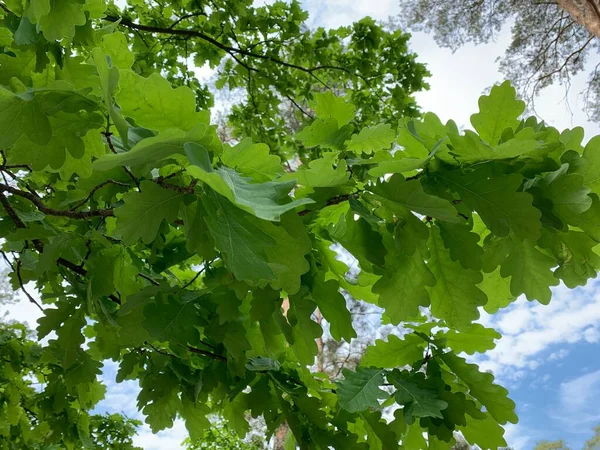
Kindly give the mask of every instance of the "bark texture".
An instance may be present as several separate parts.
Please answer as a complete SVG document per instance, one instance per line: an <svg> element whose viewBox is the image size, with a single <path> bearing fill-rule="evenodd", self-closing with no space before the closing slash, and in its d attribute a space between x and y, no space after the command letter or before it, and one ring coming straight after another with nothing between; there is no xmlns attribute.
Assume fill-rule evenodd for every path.
<svg viewBox="0 0 600 450"><path fill-rule="evenodd" d="M586 28L591 33L600 38L600 0L557 0L557 4L570 15L578 23Z"/></svg>

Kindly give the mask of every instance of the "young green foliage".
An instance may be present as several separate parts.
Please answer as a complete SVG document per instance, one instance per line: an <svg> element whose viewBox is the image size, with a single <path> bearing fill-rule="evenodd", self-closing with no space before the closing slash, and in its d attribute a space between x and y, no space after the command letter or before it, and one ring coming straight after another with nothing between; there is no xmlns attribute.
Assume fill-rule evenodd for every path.
<svg viewBox="0 0 600 450"><path fill-rule="evenodd" d="M547 304L561 279L568 287L583 285L600 269L598 137L581 149L578 131L562 133L532 119L520 119L524 106L508 83L493 88L471 120L475 131L459 129L429 113L420 118L409 94L422 86L423 69L406 50L406 36L388 31L368 19L338 30L303 31L304 12L296 2L253 7L250 2L212 2L221 7L188 12L182 2L163 2L156 9L141 1L131 2L126 14L101 1L23 2L12 0L0 11L0 171L7 181L0 183L2 249L11 263L15 289L34 281L43 299L37 337L50 341L39 347L3 330L0 352L11 352L0 375L11 376L3 395L0 441L86 448L95 431L87 416L106 391L97 378L107 358L119 363L117 381L137 380L141 388L137 406L154 432L170 427L180 416L194 441L204 438L211 414L221 416L241 436L249 430L247 415L264 417L269 437L285 421L291 430L290 447L355 449L380 448L451 448L457 430L471 443L485 449L505 446L503 424L516 422L515 404L489 374L457 355L491 350L501 335L476 323L481 307L492 314L521 295ZM406 333L369 346L359 366L332 381L313 371L323 333L350 343L356 336L345 293L383 308L382 322L404 325ZM230 122L239 143L224 146L207 110L211 100L184 65L183 47L198 65L220 66L217 85L245 89L250 101L233 107ZM30 387L24 379L34 362L47 382L29 406ZM278 104L288 99L295 105L288 123ZM399 408L390 424L380 410L393 404ZM33 425L25 407L34 411L43 428ZM352 270L335 257L354 260ZM281 40L263 40L276 30ZM323 83L347 95L337 97Z"/></svg>

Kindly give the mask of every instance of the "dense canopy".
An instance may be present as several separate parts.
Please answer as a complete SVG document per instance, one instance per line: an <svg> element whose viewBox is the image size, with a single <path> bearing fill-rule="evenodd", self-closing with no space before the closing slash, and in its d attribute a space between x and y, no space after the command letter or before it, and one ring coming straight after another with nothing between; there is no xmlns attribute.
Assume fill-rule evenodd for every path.
<svg viewBox="0 0 600 450"><path fill-rule="evenodd" d="M36 331L42 345L19 344L0 361L0 442L4 448L85 448L96 431L87 414L105 394L98 377L106 359L120 364L116 381L137 380L141 388L137 406L155 433L183 418L192 441L200 439L215 414L242 436L249 430L249 417L263 417L270 437L284 422L290 427L289 448L340 449L449 448L459 430L469 443L491 450L505 445L503 425L519 420L507 391L468 359L493 348L500 333L476 323L482 309L493 314L523 294L530 301L550 302L552 285L580 286L596 275L600 260L594 249L600 240L600 137L583 144L583 129L559 131L533 118L521 118L525 105L506 81L481 98L468 130L428 113L421 116L412 99L426 71L406 49L406 35L387 31L369 19L344 29L309 31L302 22L307 18L296 2L253 9L250 1L162 2L156 7L135 0L123 11L100 0L12 0L0 4L0 148L2 157L0 190L2 253L11 270L11 282L44 310ZM348 343L356 336L345 295L382 307L381 322L402 325L403 332L369 346L359 366L335 381L312 370L323 330ZM185 64L220 66L217 85L237 89L247 77L246 98L232 109L230 142L223 142L206 108L212 100ZM40 362L42 389L34 398L24 374L33 357ZM2 353L23 336L15 330L0 334ZM354 258L360 270L352 272L338 255ZM34 281L40 301L26 289ZM293 109L278 106L288 100Z"/></svg>

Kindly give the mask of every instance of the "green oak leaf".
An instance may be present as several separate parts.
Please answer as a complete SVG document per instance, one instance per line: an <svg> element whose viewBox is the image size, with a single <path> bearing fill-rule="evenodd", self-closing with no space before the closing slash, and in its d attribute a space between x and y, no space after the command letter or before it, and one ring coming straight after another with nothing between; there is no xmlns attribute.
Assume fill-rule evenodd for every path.
<svg viewBox="0 0 600 450"><path fill-rule="evenodd" d="M557 263L555 259L542 252L538 249L533 241L526 240L522 241L511 239L509 240L510 248L507 258L502 262L500 273L503 278L511 276L510 288L511 292L515 297L524 293L528 300L537 300L544 304L549 304L551 297L551 293L550 286L555 286L559 284L559 280L553 276L551 269L556 266Z"/></svg>
<svg viewBox="0 0 600 450"><path fill-rule="evenodd" d="M147 79L130 70L120 70L119 92L115 95L123 115L133 118L138 125L154 130L159 130L179 129L183 131L189 131L197 127L201 123L209 125L209 111L196 112L196 102L194 93L188 86L181 86L174 89L169 82L157 73L153 73Z"/></svg>
<svg viewBox="0 0 600 450"><path fill-rule="evenodd" d="M412 364L423 359L426 344L427 343L415 334L407 334L401 339L397 336L393 335L389 335L386 342L380 339L376 340L374 345L368 346L366 351L361 361L362 366L370 366L386 368L394 368Z"/></svg>
<svg viewBox="0 0 600 450"><path fill-rule="evenodd" d="M178 343L182 345L195 344L198 340L198 332L195 327L202 323L198 309L193 301L180 301L174 296L168 296L165 301L148 303L144 308L144 313L145 319L142 324L154 341Z"/></svg>
<svg viewBox="0 0 600 450"><path fill-rule="evenodd" d="M477 285L479 289L483 291L488 296L488 302L483 307L486 312L490 314L496 313L500 309L506 307L516 300L517 296L513 295L510 290L510 280L507 278L503 278L500 274L500 268L488 273L483 273L483 281Z"/></svg>
<svg viewBox="0 0 600 450"><path fill-rule="evenodd" d="M457 132L456 127L451 121L445 126L434 113L429 112L424 114L422 118L418 119L408 118L402 118L399 122L397 143L403 148L403 152L408 158L423 159L427 159L431 157L432 152L437 151L445 152L447 148L448 133L452 131Z"/></svg>
<svg viewBox="0 0 600 450"><path fill-rule="evenodd" d="M253 143L251 138L246 138L233 147L226 145L223 151L222 160L225 165L236 170L243 175L250 177L256 182L264 182L269 181L282 174L283 170L280 157L270 153L269 147L265 144L259 143Z"/></svg>
<svg viewBox="0 0 600 450"><path fill-rule="evenodd" d="M100 142L99 128L103 126L103 119L99 114L93 113L69 114L60 112L48 118L52 129L52 133L50 141L43 144L32 143L29 137L22 136L10 150L8 154L9 161L14 164L29 164L36 170L42 170L49 166L53 169L61 169L66 161L67 153L76 161L89 161L90 157L84 155L91 152L91 145L86 148L89 137L85 136L90 132L98 145Z"/></svg>
<svg viewBox="0 0 600 450"><path fill-rule="evenodd" d="M151 181L145 180L140 183L141 192L129 192L123 196L124 204L116 209L114 214L117 219L117 227L114 233L120 236L125 244L132 244L141 239L146 244L152 242L155 238L163 221L173 222L177 217L184 194L177 191L166 189Z"/></svg>
<svg viewBox="0 0 600 450"><path fill-rule="evenodd" d="M98 296L107 296L115 292L119 292L124 297L137 292L140 288L137 278L138 276L138 271L134 265L131 256L123 246L114 245L99 252L94 252L88 261L89 266L88 273L90 278L92 294Z"/></svg>
<svg viewBox="0 0 600 450"><path fill-rule="evenodd" d="M324 154L322 158L313 160L309 163L308 168L301 166L296 172L289 174L288 179L295 178L298 184L310 187L330 187L342 185L348 182L350 174L347 170L347 166L344 160L338 161L336 152L329 152Z"/></svg>
<svg viewBox="0 0 600 450"><path fill-rule="evenodd" d="M257 284L262 281L273 281L277 278L269 265L265 249L276 245L275 239L262 229L262 224L252 215L237 208L225 198L209 190L202 203L206 211L205 220L210 233L214 239L216 248L223 252L226 264L237 279L246 281L252 284Z"/></svg>
<svg viewBox="0 0 600 450"><path fill-rule="evenodd" d="M592 203L589 209L573 218L573 224L582 230L597 242L600 242L600 200L597 194L593 193L589 195L592 200Z"/></svg>
<svg viewBox="0 0 600 450"><path fill-rule="evenodd" d="M182 399L181 410L179 411L184 421L189 434L192 441L198 441L202 439L204 435L204 431L211 427L211 423L207 416L210 416L211 411L208 405L197 402L193 402L187 396Z"/></svg>
<svg viewBox="0 0 600 450"><path fill-rule="evenodd" d="M427 194L424 190L419 180L414 179L407 182L401 174L395 174L386 182L380 183L372 189L373 193L386 200L394 207L399 206L423 215L429 216L452 223L457 223L461 221L456 210L450 202L439 197Z"/></svg>
<svg viewBox="0 0 600 450"><path fill-rule="evenodd" d="M430 298L426 288L436 285L436 279L425 262L429 255L424 240L416 242L417 248L413 255L409 256L395 251L389 253L386 257L386 270L383 275L373 286L373 293L379 295L378 305L385 309L385 313L394 325L419 315L420 307L427 307L430 303Z"/></svg>
<svg viewBox="0 0 600 450"><path fill-rule="evenodd" d="M112 65L120 69L130 69L135 59L134 55L129 49L126 36L120 32L113 32L113 33L102 36L102 49L110 58Z"/></svg>
<svg viewBox="0 0 600 450"><path fill-rule="evenodd" d="M446 345L452 349L456 353L464 352L471 355L477 352L481 353L493 349L496 345L494 341L501 338L501 334L492 328L487 328L480 324L474 323L468 328L460 332L452 329L444 332L441 331L435 334L436 339L444 339Z"/></svg>
<svg viewBox="0 0 600 450"><path fill-rule="evenodd" d="M578 173L582 174L584 178L584 185L590 187L595 194L600 194L600 136L595 136L587 143L583 152L583 160L584 162L578 170Z"/></svg>
<svg viewBox="0 0 600 450"><path fill-rule="evenodd" d="M469 327L472 321L479 318L478 307L486 304L488 296L476 286L483 280L480 272L470 269L465 269L458 263L452 260L451 255L445 247L439 228L433 227L428 245L432 257L428 262L428 266L437 281L433 286L428 288L431 301L432 313L437 317L445 320L450 327L463 330Z"/></svg>
<svg viewBox="0 0 600 450"><path fill-rule="evenodd" d="M480 420L469 417L468 416L466 426L460 428L461 433L470 444L477 445L481 448L486 449L495 449L505 447L507 444L503 436L505 432L504 428L488 413L486 413L484 419Z"/></svg>
<svg viewBox="0 0 600 450"><path fill-rule="evenodd" d="M428 240L429 234L429 229L422 220L419 219L416 215L409 211L400 209L395 211L396 219L394 234L395 247L402 253L409 256L413 256L420 242Z"/></svg>
<svg viewBox="0 0 600 450"><path fill-rule="evenodd" d="M359 153L363 152L368 154L390 148L396 137L396 133L389 124L379 124L372 127L362 129L359 134L354 134L350 140L346 142L346 150Z"/></svg>
<svg viewBox="0 0 600 450"><path fill-rule="evenodd" d="M556 259L559 267L554 271L554 275L562 280L568 288L572 288L585 285L589 279L595 278L600 267L600 256L594 249L598 244L595 240L591 239L586 233L570 230L569 231L552 233L544 231L541 238L538 242L541 247L550 250Z"/></svg>
<svg viewBox="0 0 600 450"><path fill-rule="evenodd" d="M95 161L93 166L95 170L103 171L107 171L120 166L135 166L149 164L157 165L160 161L173 155L184 153L184 144L190 142L194 142L207 148L211 148L215 145L216 137L212 128L204 123L199 123L196 127L186 132L180 130L172 129L162 131L157 135L143 139L135 144L129 151L116 154L107 154Z"/></svg>
<svg viewBox="0 0 600 450"><path fill-rule="evenodd" d="M145 421L155 433L163 429L172 427L177 413L182 408L182 403L179 396L180 384L179 378L175 375L171 369L167 368L163 373L154 371L144 377L140 382L141 390L137 398L137 405L142 411L146 417Z"/></svg>
<svg viewBox="0 0 600 450"><path fill-rule="evenodd" d="M189 205L182 205L182 213L185 229L185 241L187 250L191 253L196 253L205 260L209 260L214 259L217 255L215 248L215 242L209 231L206 221L206 211L201 200L197 200Z"/></svg>
<svg viewBox="0 0 600 450"><path fill-rule="evenodd" d="M438 174L440 179L447 183L451 189L458 193L462 200L479 214L482 220L495 235L502 236L507 236L510 231L522 239L539 239L541 225L540 221L541 215L540 211L532 205L532 197L529 193L519 192L523 179L522 175L515 173L507 175L492 175L491 166L487 165L468 173L457 171L449 172L443 176Z"/></svg>
<svg viewBox="0 0 600 450"><path fill-rule="evenodd" d="M568 173L569 168L569 164L563 164L560 169L547 174L543 177L536 178L530 185L539 188L544 198L551 201L553 212L560 218L570 223L577 220L578 216L590 208L592 204L592 199L588 194L591 189L583 186L584 178L581 174L575 173Z"/></svg>
<svg viewBox="0 0 600 450"><path fill-rule="evenodd" d="M519 123L518 118L525 110L525 102L516 99L516 91L507 80L500 85L493 86L489 95L480 97L479 102L479 113L475 114L471 116L471 123L484 141L493 146L498 144L503 132L507 128L516 129Z"/></svg>
<svg viewBox="0 0 600 450"><path fill-rule="evenodd" d="M43 111L39 102L36 98L33 92L29 91L21 94L16 94L1 86L0 87L0 129L3 130L0 136L0 147L7 148L12 146L24 133L33 144L44 145L48 143L52 136L52 129L48 117Z"/></svg>
<svg viewBox="0 0 600 450"><path fill-rule="evenodd" d="M85 2L75 2L68 0L32 0L28 12L30 20L37 25L48 41L60 40L64 38L71 39L75 36L75 30L76 26L81 26L86 23L85 6Z"/></svg>
<svg viewBox="0 0 600 450"><path fill-rule="evenodd" d="M355 257L357 258L362 268L368 268L373 264L377 266L383 266L385 262L385 255L386 251L382 243L382 239L380 234L373 230L366 220L359 218L356 221L351 211L341 216L336 224L328 226L328 232L332 239L339 243Z"/></svg>
<svg viewBox="0 0 600 450"><path fill-rule="evenodd" d="M295 185L295 181L278 182L272 181L261 183L249 183L249 179L242 177L233 169L222 167L216 170L210 165L208 155L205 148L197 144L187 143L183 146L192 164L186 170L193 176L201 180L215 191L242 209L253 214L259 218L272 221L279 221L282 214L301 205L313 203L312 199L306 198L298 199L285 203L284 200L289 199L288 195Z"/></svg>
<svg viewBox="0 0 600 450"><path fill-rule="evenodd" d="M44 316L37 319L38 327L36 328L38 339L42 339L48 335L54 330L58 329L66 320L74 314L76 307L75 303L65 300L63 300L56 303L57 308L46 308L44 311Z"/></svg>
<svg viewBox="0 0 600 450"><path fill-rule="evenodd" d="M379 407L379 400L389 398L388 394L379 387L384 384L385 370L358 366L354 372L347 369L343 369L344 379L336 383L340 406L344 409L350 412L357 412Z"/></svg>
<svg viewBox="0 0 600 450"><path fill-rule="evenodd" d="M339 340L343 339L349 342L353 338L358 337L352 325L352 317L346 306L346 300L343 295L339 292L340 286L335 280L325 280L325 274L321 272L314 280L311 290L311 296L316 303L324 318L329 322L331 334L334 339Z"/></svg>
<svg viewBox="0 0 600 450"><path fill-rule="evenodd" d="M82 329L85 325L85 319L82 313L76 313L64 321L63 325L56 332L57 336L56 340L51 341L55 346L55 352L59 359L61 364L65 368L69 368L78 361L81 353L81 347L85 340Z"/></svg>
<svg viewBox="0 0 600 450"><path fill-rule="evenodd" d="M310 148L318 146L325 148L341 150L345 141L349 139L352 134L353 128L351 125L345 125L340 128L336 119L332 118L324 120L318 119L314 120L310 126L303 128L300 132L296 133L295 138L301 141L305 147Z"/></svg>
<svg viewBox="0 0 600 450"><path fill-rule="evenodd" d="M217 248L224 253L226 264L236 278L255 285L263 281L271 282L275 287L284 289L290 294L296 293L300 287L300 276L311 268L304 256L311 248L310 242L302 222L292 214L283 216L280 225L260 220L236 207L223 197L209 190L203 199L203 204L206 210L205 220Z"/></svg>
<svg viewBox="0 0 600 450"><path fill-rule="evenodd" d="M483 405L491 416L500 424L505 424L508 422L517 423L517 416L515 412L515 403L507 397L508 392L505 388L493 383L495 377L491 374L486 372L480 372L477 365L467 363L466 360L450 352L441 354L440 357L449 368L469 389L469 393Z"/></svg>
<svg viewBox="0 0 600 450"><path fill-rule="evenodd" d="M312 365L318 352L316 341L322 334L323 331L320 325L313 321L311 317L316 309L316 303L300 294L289 296L289 309L287 315L288 322L291 326L292 340L291 347L298 360L301 364Z"/></svg>
<svg viewBox="0 0 600 450"><path fill-rule="evenodd" d="M443 418L442 411L448 407L448 403L440 399L438 394L422 373L414 373L410 374L405 371L394 371L388 375L389 382L390 380L396 389L394 396L397 403L404 406L404 413L405 419L408 424L412 424L415 417L428 417Z"/></svg>
<svg viewBox="0 0 600 450"><path fill-rule="evenodd" d="M483 249L479 244L480 236L476 233L471 231L469 226L461 224L453 224L439 221L435 223L440 228L440 234L445 246L449 251L451 259L460 263L465 269L481 270L482 266L482 261Z"/></svg>
<svg viewBox="0 0 600 450"><path fill-rule="evenodd" d="M318 118L322 120L326 120L331 118L335 119L340 127L349 123L355 117L356 110L354 105L345 101L343 98L335 96L331 91L326 91L322 93L316 94L314 98L314 109Z"/></svg>

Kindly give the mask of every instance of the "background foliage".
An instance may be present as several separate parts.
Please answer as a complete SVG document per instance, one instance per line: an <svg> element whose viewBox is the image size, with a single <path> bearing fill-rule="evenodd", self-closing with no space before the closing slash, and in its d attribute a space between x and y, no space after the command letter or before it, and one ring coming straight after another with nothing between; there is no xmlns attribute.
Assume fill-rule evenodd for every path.
<svg viewBox="0 0 600 450"><path fill-rule="evenodd" d="M295 3L253 8L249 2L171 2L157 5L133 1L123 10L99 0L10 2L2 3L0 98L2 253L11 270L11 282L44 311L36 331L42 347L8 327L6 351L16 351L3 366L3 412L14 419L0 430L3 444L84 446L98 434L128 439L133 423L119 416L90 421L88 412L105 394L98 377L105 359L119 363L116 381L139 381L138 407L154 432L170 427L178 416L185 421L192 445L200 445L217 414L241 437L249 431L249 419L262 417L268 437L288 426L288 448L450 448L457 432L483 449L505 446L503 425L518 421L509 392L463 357L492 349L500 334L475 322L482 309L493 314L520 295L547 305L554 285L580 286L596 275L600 261L595 249L600 238L598 137L583 145L582 129L559 131L523 114L525 105L508 82L493 88L471 119L472 130L461 130L429 113L419 116L410 94L422 86L423 69L406 50L406 35L386 30L366 18L353 27L328 32L303 30L305 15ZM402 331L368 346L359 365L334 367L333 377L316 358L325 328L334 341L351 343L356 337L348 299L381 307L383 324L399 325ZM189 60L220 66L220 87L245 88L247 98L234 108L228 123L236 140L223 144L206 108L211 100L185 67ZM25 402L32 353L45 375L34 416ZM41 304L26 290L28 281L36 284ZM290 126L290 109L278 105L287 98L298 126ZM353 270L338 257L351 254Z"/></svg>

